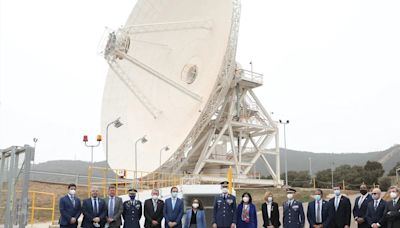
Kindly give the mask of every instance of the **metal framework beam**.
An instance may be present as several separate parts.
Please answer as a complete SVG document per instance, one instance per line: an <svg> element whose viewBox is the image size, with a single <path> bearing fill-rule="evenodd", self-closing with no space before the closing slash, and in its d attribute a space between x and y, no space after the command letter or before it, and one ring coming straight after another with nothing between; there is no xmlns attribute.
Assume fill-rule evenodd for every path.
<svg viewBox="0 0 400 228"><path fill-rule="evenodd" d="M160 32L172 31L189 30L195 29L210 30L212 29L212 21L210 20L201 20L197 21L186 21L170 22L160 23L144 24L134 25L123 28L123 30L131 34L149 33Z"/></svg>

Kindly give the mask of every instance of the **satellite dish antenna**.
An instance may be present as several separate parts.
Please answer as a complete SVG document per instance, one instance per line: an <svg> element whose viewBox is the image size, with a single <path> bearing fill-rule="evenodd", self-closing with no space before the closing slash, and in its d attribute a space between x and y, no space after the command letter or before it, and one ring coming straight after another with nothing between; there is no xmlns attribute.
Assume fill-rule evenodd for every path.
<svg viewBox="0 0 400 228"><path fill-rule="evenodd" d="M138 146L137 163L137 170L147 172L160 169L159 151L168 144L169 150L163 151L163 157L169 159L163 162L162 170L177 173L205 173L208 168L208 161L212 153L200 148L206 148L205 143L216 143L214 133L218 128L215 124L227 107L231 107L233 97L231 92L234 78L239 75L235 60L239 23L240 6L238 0L139 0L128 19L125 26L114 31L108 31L101 46L101 52L110 67L105 84L102 109L102 128L104 133L106 124L120 116L124 126L109 133L109 165L114 169L122 169L135 170L134 143L144 135L147 135L148 142ZM236 156L236 173L240 174L242 169L238 163L240 159ZM212 169L219 169L224 173L224 167L214 165Z"/></svg>

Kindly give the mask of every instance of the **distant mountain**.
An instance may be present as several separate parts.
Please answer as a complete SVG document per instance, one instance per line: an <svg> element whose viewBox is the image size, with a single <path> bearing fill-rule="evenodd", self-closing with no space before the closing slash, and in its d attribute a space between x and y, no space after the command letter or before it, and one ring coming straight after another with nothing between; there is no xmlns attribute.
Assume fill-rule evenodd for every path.
<svg viewBox="0 0 400 228"><path fill-rule="evenodd" d="M321 170L330 168L332 165L332 161L334 167L346 164L353 166L354 165L358 165L363 166L368 160L381 162L386 173L393 168L396 163L400 161L400 145L395 145L383 151L364 153L337 153L333 154L329 153L316 153L303 151L287 150L288 154L288 170L291 171L309 170L309 158L311 158L312 170L314 174ZM63 183L74 182L87 182L88 167L89 163L84 161L64 160L56 160L33 165L31 179L35 180L50 181L59 181ZM263 160L259 160L254 168L256 172L260 172L261 175L268 176ZM281 172L284 172L285 149L281 149L281 154L280 158L281 164ZM93 172L93 176L101 177L105 174L100 169ZM93 166L100 167L105 167L106 163L104 161L100 162L96 162ZM46 175L39 172L45 172L60 173L60 175ZM269 161L274 161L273 156L266 156ZM275 168L275 163L271 162L271 166ZM115 177L110 172L109 177Z"/></svg>
<svg viewBox="0 0 400 228"><path fill-rule="evenodd" d="M288 171L294 171L309 170L309 160L311 157L311 167L313 174L319 171L330 168L331 166L335 167L346 164L353 166L356 165L364 166L367 161L377 161L381 163L386 173L396 165L396 163L400 161L400 145L397 144L383 151L364 153L317 153L287 149L288 158L287 162L288 166ZM267 171L264 167L263 160L258 160L256 166L255 170L263 175L267 175ZM280 157L281 165L281 172L284 172L285 150L281 148L281 153ZM273 156L268 157L266 158L273 161ZM274 168L276 164L272 163L271 166Z"/></svg>

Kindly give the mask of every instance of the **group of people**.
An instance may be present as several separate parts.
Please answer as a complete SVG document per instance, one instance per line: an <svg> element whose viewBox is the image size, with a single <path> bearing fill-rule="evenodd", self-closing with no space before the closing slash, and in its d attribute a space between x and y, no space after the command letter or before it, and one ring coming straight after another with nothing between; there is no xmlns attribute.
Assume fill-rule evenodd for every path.
<svg viewBox="0 0 400 228"><path fill-rule="evenodd" d="M360 185L360 195L355 200L353 210L351 210L351 204L350 199L342 194L339 186L333 188L334 197L326 201L323 197L323 192L320 188L314 191L314 200L308 203L307 214L307 219L311 228L350 228L351 218L351 213L353 214L354 220L359 228L400 228L400 202L399 198L400 192L399 188L395 186L390 187L388 191L391 201L384 201L381 197L381 189L375 188L369 193L366 185ZM305 215L302 202L295 200L294 198L296 190L292 188L287 188L287 201L283 203L283 227L288 228L303 228L305 223ZM266 203L262 205L262 211L264 222L263 227L274 228L280 226L279 217L278 205L272 201L272 193L266 193ZM276 211L274 215L271 211Z"/></svg>
<svg viewBox="0 0 400 228"><path fill-rule="evenodd" d="M159 198L159 190L155 189L152 190L150 199L145 200L143 210L141 201L136 199L137 190L133 189L128 190L129 200L123 202L122 198L116 196L116 185L110 185L108 189L108 196L104 199L98 198L99 190L96 186L91 188L91 197L82 201L76 196L76 185L71 183L68 187L68 194L61 198L59 203L60 213L60 228L76 228L78 224L78 219L83 213L82 228L119 228L122 224L123 217L123 228L139 228L143 211L145 220L144 228L160 228L164 218L164 228L205 228L210 226L206 222L205 213L201 200L197 198L191 199L191 207L184 212L184 201L178 197L178 187L171 187L171 197L164 201ZM400 202L399 198L400 192L399 188L392 186L388 191L392 200L387 202L381 199L381 192L380 188L375 188L369 194L366 185L361 185L360 190L361 195L356 198L353 210L353 216L359 228L400 228ZM214 201L211 228L257 228L257 210L252 201L251 194L247 192L243 193L239 205L236 204L236 197L228 193L228 182L221 182L221 194L217 196ZM351 214L351 204L349 198L341 194L340 187L333 188L334 197L328 201L324 200L322 190L316 189L314 195L314 200L308 203L307 218L311 228L350 228ZM292 188L287 188L287 200L283 204L283 228L303 228L305 224L305 214L303 208L303 203L295 199L296 190ZM276 228L281 226L279 208L271 192L266 192L261 207L264 228ZM184 222L181 220L185 216Z"/></svg>

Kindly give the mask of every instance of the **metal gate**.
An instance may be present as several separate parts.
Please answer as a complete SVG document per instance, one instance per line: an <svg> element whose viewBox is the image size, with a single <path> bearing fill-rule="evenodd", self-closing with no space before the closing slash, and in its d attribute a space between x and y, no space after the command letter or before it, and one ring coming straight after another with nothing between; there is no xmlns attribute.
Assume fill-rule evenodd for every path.
<svg viewBox="0 0 400 228"><path fill-rule="evenodd" d="M27 224L28 206L29 178L31 163L34 159L34 155L35 149L28 145L22 146L24 147L14 146L0 150L0 209L4 212L0 218L1 222L5 224L5 228L12 228L15 224L22 228Z"/></svg>

